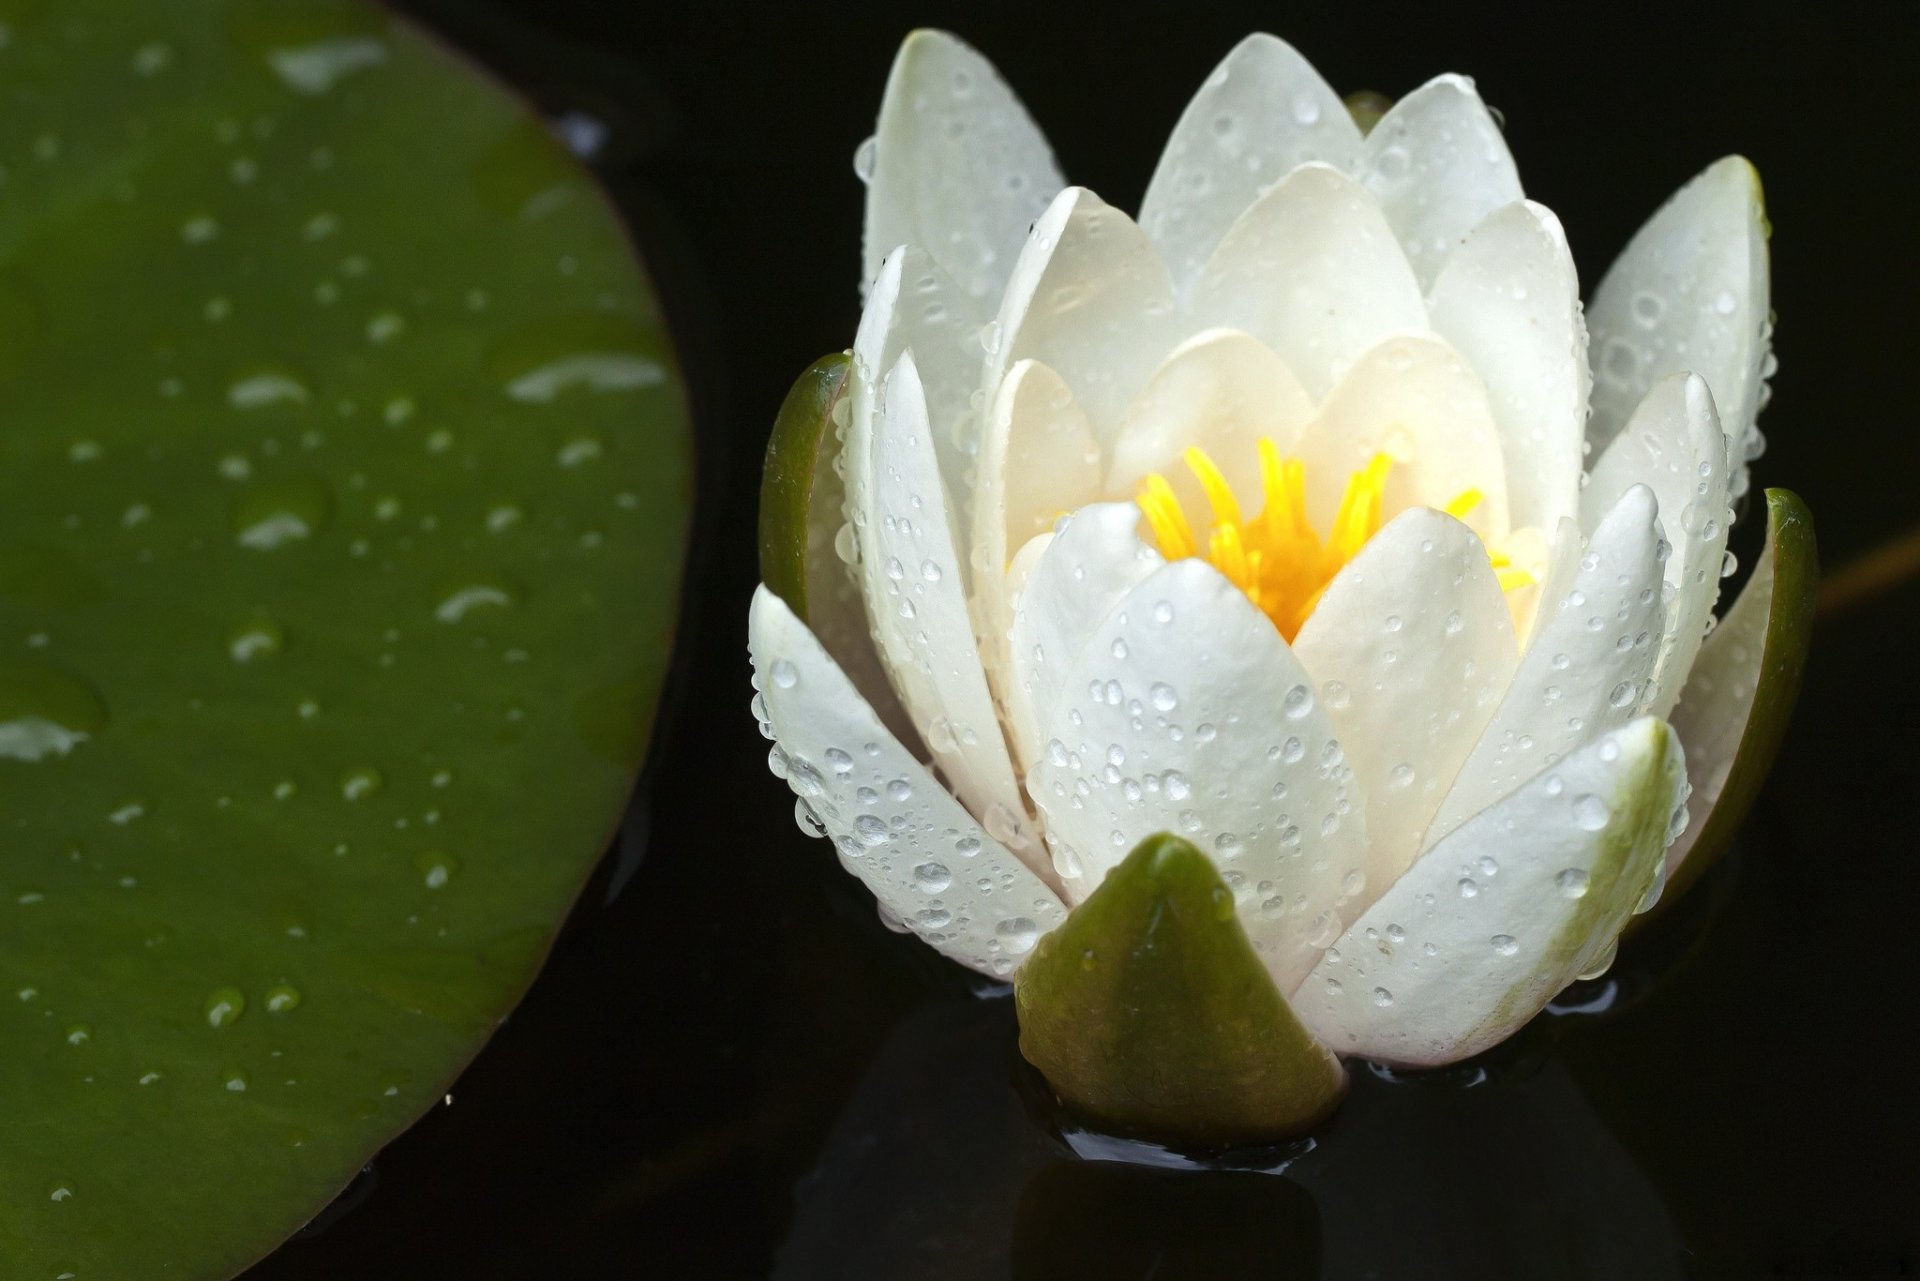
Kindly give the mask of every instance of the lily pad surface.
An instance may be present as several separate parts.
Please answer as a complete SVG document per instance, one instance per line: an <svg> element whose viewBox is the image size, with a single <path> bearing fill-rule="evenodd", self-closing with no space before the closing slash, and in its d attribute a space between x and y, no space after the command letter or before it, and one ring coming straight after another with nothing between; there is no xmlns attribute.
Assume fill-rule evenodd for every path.
<svg viewBox="0 0 1920 1281"><path fill-rule="evenodd" d="M432 1105L525 989L618 818L645 748L676 609L691 467L679 376L648 286L613 212L530 110L415 29L359 0L0 0L0 1271L11 1281L224 1278L265 1253L326 1203L378 1147Z"/></svg>

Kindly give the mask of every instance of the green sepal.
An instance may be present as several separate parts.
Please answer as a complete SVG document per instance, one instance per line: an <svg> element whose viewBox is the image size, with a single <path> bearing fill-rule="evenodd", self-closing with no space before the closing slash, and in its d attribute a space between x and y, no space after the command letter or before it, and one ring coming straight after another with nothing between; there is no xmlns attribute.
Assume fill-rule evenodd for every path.
<svg viewBox="0 0 1920 1281"><path fill-rule="evenodd" d="M1367 135L1392 108L1394 100L1374 90L1360 90L1346 96L1343 102L1363 137Z"/></svg>
<svg viewBox="0 0 1920 1281"><path fill-rule="evenodd" d="M1186 840L1164 833L1145 839L1059 927L1042 939L1015 978L1021 1049L1068 1108L1112 1130L1182 1146L1224 1146L1285 1138L1309 1130L1332 1112L1345 1090L1346 1076L1336 1057L1305 1030L1275 985L1237 919L1233 896L1210 860Z"/></svg>
<svg viewBox="0 0 1920 1281"><path fill-rule="evenodd" d="M1812 516L1804 501L1788 489L1767 489L1768 532L1765 553L1771 557L1774 581L1752 709L1721 793L1692 847L1673 872L1657 907L1634 921L1636 925L1657 915L1661 906L1677 901L1725 852L1757 796L1785 738L1810 645L1818 584L1817 548Z"/></svg>
<svg viewBox="0 0 1920 1281"><path fill-rule="evenodd" d="M790 389L777 414L765 457L759 508L760 565L762 581L804 621L808 621L808 565L815 555L830 549L817 545L840 524L838 510L815 512L819 501L829 493L837 497L841 486L831 467L838 446L833 437L836 413L851 384L851 356L843 352L822 357L807 368Z"/></svg>

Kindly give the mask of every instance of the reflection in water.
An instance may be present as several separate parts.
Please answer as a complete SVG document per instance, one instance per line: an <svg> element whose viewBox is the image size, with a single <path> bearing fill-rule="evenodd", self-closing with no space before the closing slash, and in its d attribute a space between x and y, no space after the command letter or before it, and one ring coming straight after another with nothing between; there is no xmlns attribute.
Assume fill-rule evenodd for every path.
<svg viewBox="0 0 1920 1281"><path fill-rule="evenodd" d="M1631 1278L1642 1281L1681 1277L1679 1241L1662 1201L1593 1111L1577 1083L1540 1037L1473 1065L1471 1074L1376 1074L1357 1064L1349 1101L1315 1140L1261 1164L1266 1170L1169 1168L1165 1150L1053 1131L1029 1112L1007 1004L957 1001L924 1008L899 1024L841 1114L816 1166L797 1191L794 1221L774 1275L781 1281L964 1281L1072 1278L1418 1278Z"/></svg>
<svg viewBox="0 0 1920 1281"><path fill-rule="evenodd" d="M1319 1214L1311 1194L1287 1179L1236 1171L1184 1172L1064 1158L1042 1168L1024 1189L1011 1232L1011 1281L1081 1281L1085 1278L1152 1278L1156 1281L1211 1281L1216 1278L1304 1281L1322 1276Z"/></svg>

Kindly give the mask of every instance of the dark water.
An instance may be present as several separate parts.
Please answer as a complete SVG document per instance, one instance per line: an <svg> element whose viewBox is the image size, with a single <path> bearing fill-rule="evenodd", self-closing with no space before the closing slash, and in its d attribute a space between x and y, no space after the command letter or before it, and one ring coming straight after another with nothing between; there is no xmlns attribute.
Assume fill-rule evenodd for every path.
<svg viewBox="0 0 1920 1281"><path fill-rule="evenodd" d="M1037 1109L1015 1052L1009 1001L978 998L960 972L881 927L864 892L796 829L749 716L744 635L759 447L792 374L854 332L860 198L849 157L870 126L893 47L912 23L953 27L996 59L1048 129L1069 175L1131 206L1189 91L1242 33L1266 25L1300 45L1338 86L1400 94L1438 70L1467 70L1502 109L1530 191L1561 214L1588 282L1664 195L1718 154L1744 150L1768 181L1781 363L1758 483L1797 487L1815 510L1828 563L1839 564L1920 522L1915 119L1920 7L1907 3L1493 8L1178 4L1146 22L1110 7L815 4L786 11L575 0L410 0L403 7L519 84L552 113L584 112L612 130L597 162L636 229L675 317L699 409L704 503L677 684L634 815L529 999L437 1110L385 1153L338 1207L249 1278L834 1278L1626 1278L1913 1274L1920 1269L1920 1097L1912 1066L1920 993L1915 964L1919 584L1822 620L1794 735L1735 855L1654 933L1625 947L1610 980L1577 994L1607 1013L1545 1018L1483 1062L1441 1078L1393 1083L1359 1067L1348 1107L1282 1174L1179 1172L1078 1160Z"/></svg>

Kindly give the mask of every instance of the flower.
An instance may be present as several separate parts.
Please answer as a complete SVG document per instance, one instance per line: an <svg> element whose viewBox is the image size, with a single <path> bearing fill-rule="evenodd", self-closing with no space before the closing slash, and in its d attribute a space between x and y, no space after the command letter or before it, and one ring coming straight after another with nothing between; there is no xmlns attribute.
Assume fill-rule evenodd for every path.
<svg viewBox="0 0 1920 1281"><path fill-rule="evenodd" d="M1466 78L1441 75L1387 110L1369 129L1283 41L1256 34L1231 52L1178 121L1136 220L1060 178L1041 135L988 63L950 35L919 31L901 48L872 140L855 161L868 180L864 309L849 363L817 365L790 399L772 446L762 520L768 572L749 619L760 715L807 830L829 836L889 919L967 966L1020 980L1024 1045L1064 1096L1099 1055L1050 1054L1043 1042L1099 1022L1077 980L1045 979L1077 1013L1053 1018L1033 971L1071 966L1042 940L1073 912L1081 937L1124 948L1113 924L1148 901L1200 902L1209 884L1279 1001L1261 1016L1280 1040L1412 1067L1455 1062L1504 1039L1573 979L1605 969L1622 929L1750 798L1777 742L1804 644L1812 545L1803 507L1775 490L1767 553L1711 637L1735 502L1746 492L1770 370L1766 228L1756 174L1737 156L1709 166L1654 215L1619 258L1585 312L1559 220L1524 194L1498 124Z"/></svg>

